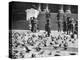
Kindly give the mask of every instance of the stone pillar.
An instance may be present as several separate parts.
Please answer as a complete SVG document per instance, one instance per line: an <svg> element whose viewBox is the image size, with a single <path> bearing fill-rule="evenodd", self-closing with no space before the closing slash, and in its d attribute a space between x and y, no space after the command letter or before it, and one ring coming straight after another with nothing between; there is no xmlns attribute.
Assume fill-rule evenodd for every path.
<svg viewBox="0 0 80 60"><path fill-rule="evenodd" d="M60 31L63 30L63 23L62 25L63 21L63 17L64 13L63 7L65 6L61 5L59 7L59 13L58 11L59 17L59 21L58 21L60 25Z"/></svg>
<svg viewBox="0 0 80 60"><path fill-rule="evenodd" d="M59 17L59 19L62 23L63 19L64 12L63 7L65 6L61 5L59 7L59 13L58 11Z"/></svg>
<svg viewBox="0 0 80 60"><path fill-rule="evenodd" d="M40 13L41 11L41 4L39 4L38 9Z"/></svg>
<svg viewBox="0 0 80 60"><path fill-rule="evenodd" d="M63 6L64 5L60 5L59 9L59 13L63 13L62 14L64 13Z"/></svg>
<svg viewBox="0 0 80 60"><path fill-rule="evenodd" d="M48 3L47 5L46 3L46 7L45 12L48 12L49 13Z"/></svg>
<svg viewBox="0 0 80 60"><path fill-rule="evenodd" d="M66 9L65 13L67 14L71 14L71 6L69 4L67 7L66 5Z"/></svg>

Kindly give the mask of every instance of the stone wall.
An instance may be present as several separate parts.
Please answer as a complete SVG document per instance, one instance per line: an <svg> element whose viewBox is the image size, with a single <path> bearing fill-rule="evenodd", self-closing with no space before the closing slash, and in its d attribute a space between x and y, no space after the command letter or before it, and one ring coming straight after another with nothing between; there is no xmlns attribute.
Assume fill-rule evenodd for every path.
<svg viewBox="0 0 80 60"><path fill-rule="evenodd" d="M16 29L21 30L19 29L24 30L28 30L29 28L28 23L29 25L28 21L27 21L23 19L19 20L18 20L14 22L12 22L12 29ZM50 26L51 24L51 30L57 30L58 29L57 25L56 21L57 23L57 17L56 19L57 13L51 13L51 19L50 17L51 21L49 22L51 22ZM38 16L39 23L38 21L39 25L39 29L41 30L44 30L45 29L45 25L46 21L45 14L44 15L43 13ZM78 15L76 14L72 14L71 17L73 17L75 20L78 19Z"/></svg>

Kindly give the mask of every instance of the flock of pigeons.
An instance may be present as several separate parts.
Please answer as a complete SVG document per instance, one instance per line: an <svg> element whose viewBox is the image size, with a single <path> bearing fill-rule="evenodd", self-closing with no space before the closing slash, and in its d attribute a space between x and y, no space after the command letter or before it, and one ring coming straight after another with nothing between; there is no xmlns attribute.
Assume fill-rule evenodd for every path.
<svg viewBox="0 0 80 60"><path fill-rule="evenodd" d="M23 30L12 30L12 38L11 39L12 43L11 43L12 45L12 49L10 48L12 50L12 54L11 52L12 56L13 59L22 58L29 58L40 57L44 57L48 56L46 57L51 56L62 56L73 55L77 55L78 49L78 38L76 34L72 35L73 34L67 35L66 33L55 31L51 31L51 33L49 37L45 35L48 33L44 31L40 31L35 33L29 31Z"/></svg>

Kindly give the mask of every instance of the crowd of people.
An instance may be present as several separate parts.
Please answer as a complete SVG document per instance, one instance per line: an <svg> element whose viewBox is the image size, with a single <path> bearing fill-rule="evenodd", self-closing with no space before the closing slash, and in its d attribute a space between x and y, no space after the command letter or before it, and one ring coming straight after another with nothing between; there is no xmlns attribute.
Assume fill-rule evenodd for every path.
<svg viewBox="0 0 80 60"><path fill-rule="evenodd" d="M63 28L62 30L63 32L67 32L67 34L70 34L70 32L75 33L77 34L78 32L78 23L77 19L75 19L69 16L68 18L64 13L63 18L63 20L61 22L60 17L60 13L58 13L57 15L57 19L58 23L57 21L58 27L58 31L61 31L61 23Z"/></svg>

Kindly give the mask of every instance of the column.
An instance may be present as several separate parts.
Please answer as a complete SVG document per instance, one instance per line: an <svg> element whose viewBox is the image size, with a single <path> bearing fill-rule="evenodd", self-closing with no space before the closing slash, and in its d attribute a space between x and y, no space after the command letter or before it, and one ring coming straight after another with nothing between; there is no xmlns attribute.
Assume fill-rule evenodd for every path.
<svg viewBox="0 0 80 60"><path fill-rule="evenodd" d="M40 2L38 8L39 12L41 12L41 5Z"/></svg>
<svg viewBox="0 0 80 60"><path fill-rule="evenodd" d="M65 12L67 14L71 14L71 6L69 5L65 7L67 8Z"/></svg>
<svg viewBox="0 0 80 60"><path fill-rule="evenodd" d="M64 5L60 5L59 9L59 13L64 13L63 6Z"/></svg>
<svg viewBox="0 0 80 60"><path fill-rule="evenodd" d="M63 21L63 17L64 13L63 7L65 6L61 5L59 7L59 21L60 27L59 27L61 32L62 29L63 31L63 23L62 25Z"/></svg>
<svg viewBox="0 0 80 60"><path fill-rule="evenodd" d="M46 3L46 7L45 12L48 12L49 13L48 3L47 5Z"/></svg>

